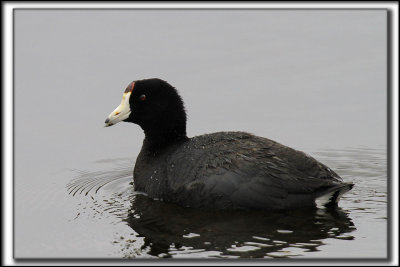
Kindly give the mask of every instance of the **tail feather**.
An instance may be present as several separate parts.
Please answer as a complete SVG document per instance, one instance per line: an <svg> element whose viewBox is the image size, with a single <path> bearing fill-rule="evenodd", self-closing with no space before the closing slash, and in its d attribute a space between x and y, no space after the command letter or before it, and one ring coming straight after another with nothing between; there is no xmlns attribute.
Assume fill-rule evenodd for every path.
<svg viewBox="0 0 400 267"><path fill-rule="evenodd" d="M328 191L323 192L323 193L316 197L315 202L317 208L324 208L329 207L336 206L342 195L349 191L353 188L354 184L348 183L347 183L337 187L335 187Z"/></svg>

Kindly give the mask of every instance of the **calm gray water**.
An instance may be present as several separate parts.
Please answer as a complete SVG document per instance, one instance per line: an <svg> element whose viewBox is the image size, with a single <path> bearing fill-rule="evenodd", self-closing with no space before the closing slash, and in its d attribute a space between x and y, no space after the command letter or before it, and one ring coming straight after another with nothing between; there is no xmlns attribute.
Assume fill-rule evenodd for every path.
<svg viewBox="0 0 400 267"><path fill-rule="evenodd" d="M382 10L256 10L96 10L16 10L15 15L14 156L14 252L16 258L122 258L181 257L198 258L225 257L262 258L266 257L311 258L386 258L387 230L386 81L386 11ZM219 131L245 131L269 138L309 154L327 165L356 187L340 201L340 209L334 212L311 212L300 211L274 214L261 212L209 212L185 209L149 199L132 191L132 170L143 139L143 133L139 127L124 122L109 128L102 127L106 116L119 104L125 87L133 80L158 76L176 87L184 99L188 116L188 135L192 136Z"/></svg>
<svg viewBox="0 0 400 267"><path fill-rule="evenodd" d="M387 221L386 154L383 149L372 149L364 147L357 147L338 150L321 150L314 154L321 160L329 164L347 181L353 181L356 187L341 200L339 209L332 211L322 210L312 211L300 210L276 213L257 211L222 211L214 212L180 207L175 205L151 199L132 190L132 160L122 159L111 161L98 161L102 165L108 163L115 167L105 171L77 171L77 178L66 186L71 197L80 199L73 221L85 224L89 221L101 223L106 217L114 230L114 238L108 242L115 252L114 257L130 258L143 257L181 257L198 258L206 257L227 258L287 258L296 257L319 258L376 258L385 257L386 253Z"/></svg>

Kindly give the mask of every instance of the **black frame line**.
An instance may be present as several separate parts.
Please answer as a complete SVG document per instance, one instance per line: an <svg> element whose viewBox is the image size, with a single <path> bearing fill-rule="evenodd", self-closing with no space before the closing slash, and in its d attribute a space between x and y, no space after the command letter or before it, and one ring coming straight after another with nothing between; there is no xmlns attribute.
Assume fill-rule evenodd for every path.
<svg viewBox="0 0 400 267"><path fill-rule="evenodd" d="M64 262L65 263L109 263L113 262L122 263L152 263L156 264L169 263L189 263L194 262L198 264L214 263L214 264L231 262L238 263L270 264L277 263L303 263L307 262L314 263L342 263L346 262L357 263L387 263L391 262L393 258L392 251L392 243L393 241L391 232L392 222L392 197L393 191L392 186L393 172L393 168L391 164L393 159L392 138L392 132L393 128L392 121L392 105L391 100L393 96L392 92L393 86L392 82L393 68L393 61L391 57L392 45L392 38L391 34L393 27L393 18L392 11L388 8L255 8L193 8L153 8L149 7L143 8L138 7L136 8L13 8L12 13L12 96L13 105L12 112L12 134L13 138L12 149L13 153L12 164L13 175L12 179L13 193L12 205L13 215L13 230L12 237L14 241L12 250L13 260L17 263L24 264L30 262L38 263L43 262L47 264ZM306 258L264 259L227 259L201 258L179 259L174 258L170 259L153 259L85 258L74 259L68 258L27 258L21 259L15 258L15 154L15 69L15 12L19 10L35 10L56 11L87 10L102 11L117 10L121 11L144 10L171 10L180 11L195 10L220 11L227 10L232 11L253 10L251 11L264 10L278 11L297 10L356 10L360 11L367 10L387 10L387 34L386 38L387 44L387 49L386 53L387 59L387 142L387 210L387 258L344 258L340 259L336 258L326 258L322 259ZM18 1L15 3L32 3L28 1ZM150 2L153 3L178 3L176 2ZM62 1L57 3L71 3ZM191 3L205 3L196 1ZM136 3L146 3L144 2L133 2ZM91 3L89 2L79 2L82 3ZM222 2L212 2L215 3L224 3Z"/></svg>

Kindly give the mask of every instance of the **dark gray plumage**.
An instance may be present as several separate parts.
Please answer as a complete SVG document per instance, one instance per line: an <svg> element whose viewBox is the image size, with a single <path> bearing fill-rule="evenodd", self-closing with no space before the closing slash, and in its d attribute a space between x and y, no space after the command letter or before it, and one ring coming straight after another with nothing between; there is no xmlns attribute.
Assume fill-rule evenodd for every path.
<svg viewBox="0 0 400 267"><path fill-rule="evenodd" d="M220 209L270 209L277 210L321 206L335 206L341 195L351 189L353 184L343 182L337 174L326 166L306 154L265 138L259 137L243 132L222 132L187 138L186 133L186 116L181 98L173 87L164 81L157 79L135 81L129 101L131 112L126 121L137 123L143 128L146 136L134 169L134 182L135 190L145 192L148 196L188 207Z"/></svg>

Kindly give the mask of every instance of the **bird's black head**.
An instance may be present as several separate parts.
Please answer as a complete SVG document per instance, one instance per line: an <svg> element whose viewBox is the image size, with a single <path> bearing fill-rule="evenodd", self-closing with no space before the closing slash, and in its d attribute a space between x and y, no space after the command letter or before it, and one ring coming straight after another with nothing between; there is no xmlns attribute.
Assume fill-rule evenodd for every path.
<svg viewBox="0 0 400 267"><path fill-rule="evenodd" d="M144 132L148 141L157 142L170 142L184 138L186 138L186 115L183 102L175 88L161 79L154 78L152 79L147 79L134 81L128 85L123 95L122 103L108 116L105 122L107 127L115 124L121 121L130 122L140 125Z"/></svg>

